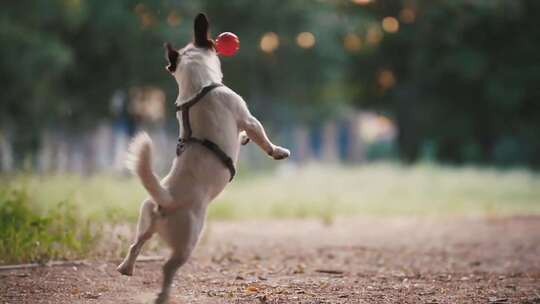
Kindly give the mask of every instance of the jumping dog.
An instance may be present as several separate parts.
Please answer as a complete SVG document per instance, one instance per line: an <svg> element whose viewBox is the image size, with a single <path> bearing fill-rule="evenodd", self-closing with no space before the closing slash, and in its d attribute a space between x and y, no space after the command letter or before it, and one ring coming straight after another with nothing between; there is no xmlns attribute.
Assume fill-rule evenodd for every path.
<svg viewBox="0 0 540 304"><path fill-rule="evenodd" d="M240 146L250 140L257 144L264 152L274 159L278 160L287 158L290 154L289 150L274 144L269 140L262 125L250 112L244 100L230 88L222 84L222 74L220 62L212 41L209 37L209 23L205 14L199 14L194 20L194 40L181 49L175 49L168 43L164 44L168 64L166 68L177 82L179 91L176 104L181 136L176 150L177 155L168 174L160 181L152 169L152 141L145 132L137 134L129 147L128 166L138 177L150 196L141 205L135 242L131 245L127 255L116 270L125 275L132 275L136 259L143 245L154 233L158 233L171 249L171 255L164 265L162 287L154 303L167 303L173 278L178 269L187 261L196 245L204 225L208 205L225 187L234 177Z"/></svg>

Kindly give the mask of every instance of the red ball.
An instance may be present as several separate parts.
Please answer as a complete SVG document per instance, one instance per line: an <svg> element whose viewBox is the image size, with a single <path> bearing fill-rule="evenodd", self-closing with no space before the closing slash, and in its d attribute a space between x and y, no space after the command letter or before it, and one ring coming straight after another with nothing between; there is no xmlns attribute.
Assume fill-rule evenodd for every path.
<svg viewBox="0 0 540 304"><path fill-rule="evenodd" d="M240 41L239 43L239 38L234 34L230 32L226 32L219 34L217 38L216 37L215 46L216 50L220 55L227 56L231 56L235 54L239 49Z"/></svg>

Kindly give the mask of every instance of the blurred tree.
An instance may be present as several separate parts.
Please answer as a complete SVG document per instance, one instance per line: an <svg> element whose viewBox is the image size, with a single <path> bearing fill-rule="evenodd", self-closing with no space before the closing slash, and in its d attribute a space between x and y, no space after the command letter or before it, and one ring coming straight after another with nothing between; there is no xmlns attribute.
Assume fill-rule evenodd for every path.
<svg viewBox="0 0 540 304"><path fill-rule="evenodd" d="M182 31L175 27L178 22L162 15L161 6L131 0L110 1L98 0L94 1L74 0L34 1L24 0L8 4L0 13L2 45L0 67L0 76L5 88L0 106L0 119L14 131L17 151L34 150L41 135L39 130L52 124L56 127L63 127L65 131L75 131L80 128L91 126L110 115L110 98L116 90L126 90L132 86L166 81L162 45L166 38L181 33L187 36L187 30Z"/></svg>
<svg viewBox="0 0 540 304"><path fill-rule="evenodd" d="M145 1L123 0L112 1L98 0L93 1L75 0L33 1L23 0L8 5L0 12L2 52L0 66L0 76L6 89L0 107L1 120L15 127L20 150L34 149L40 136L38 130L50 124L69 130L87 127L110 115L110 98L115 91L146 84L158 84L165 87L171 103L176 94L176 84L163 68L165 64L162 47L163 41L170 41L177 47L181 47L191 40L192 17L200 11L206 11L210 17L214 34L224 31L235 31L241 38L241 50L237 56L223 60L226 77L225 81L245 96L259 116L270 118L278 125L300 116L306 121L319 119L331 112L336 104L346 101L335 89L344 77L339 63L344 61L339 46L331 43L335 35L334 30L339 23L331 4L315 3L306 7L303 1L284 2L275 0L262 2L242 1ZM296 41L298 33L305 31L313 33L322 40L314 42L317 47L299 48ZM266 32L276 33L278 41L274 50L264 51L259 43ZM320 21L328 22L328 27L321 28ZM22 118L26 124L19 124Z"/></svg>
<svg viewBox="0 0 540 304"><path fill-rule="evenodd" d="M0 118L4 129L8 124L15 128L35 131L38 127L41 120L46 119L45 111L52 105L48 102L61 97L55 86L73 60L73 55L69 47L65 45L57 33L46 30L55 22L62 22L65 17L59 7L58 3L48 3L41 1L37 3L30 1L17 1L5 6L0 12L0 42L3 47L0 50L0 80L2 84L2 101L0 105ZM30 132L18 132L16 146L21 143L35 143L35 136Z"/></svg>
<svg viewBox="0 0 540 304"><path fill-rule="evenodd" d="M504 0L482 1L453 0L449 1L377 1L367 8L380 20L388 16L401 19L397 33L385 32L381 44L373 47L377 50L350 57L355 66L349 72L351 81L361 79L369 85L364 94L357 95L357 105L389 111L394 115L399 126L399 148L404 159L414 160L421 156L423 148L432 147L437 159L455 162L496 162L500 164L529 164L540 165L540 141L536 135L540 132L540 107L538 103L540 96L537 84L540 79L540 53L537 48L540 37L540 28L535 25L540 15L540 2L533 0L509 1Z"/></svg>
<svg viewBox="0 0 540 304"><path fill-rule="evenodd" d="M526 163L540 166L540 115L538 82L540 77L540 27L535 25L540 13L540 2L536 0L405 0L261 1L239 0L222 1L140 0L62 0L40 1L21 0L6 4L0 12L0 77L3 87L0 103L0 128L10 127L16 134L16 151L30 151L38 147L39 129L52 125L71 130L90 126L110 115L110 99L114 92L141 85L158 85L165 88L170 104L176 96L176 84L164 70L162 43L169 40L178 48L191 40L192 17L201 10L211 17L213 35L226 31L236 32L241 40L241 51L234 57L222 59L226 82L246 98L257 115L269 120L277 129L292 121L314 123L346 109L348 104L383 111L396 119L399 129L398 148L403 159L412 161L428 153L441 160L456 162L496 162L502 164Z"/></svg>

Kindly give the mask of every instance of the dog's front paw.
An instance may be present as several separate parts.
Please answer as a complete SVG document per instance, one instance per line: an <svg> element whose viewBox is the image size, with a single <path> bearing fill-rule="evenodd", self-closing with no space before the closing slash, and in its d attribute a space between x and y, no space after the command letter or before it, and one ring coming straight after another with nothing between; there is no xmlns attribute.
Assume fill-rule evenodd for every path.
<svg viewBox="0 0 540 304"><path fill-rule="evenodd" d="M250 142L250 138L246 135L244 133L241 137L240 141L242 145L246 145Z"/></svg>
<svg viewBox="0 0 540 304"><path fill-rule="evenodd" d="M275 146L273 149L271 154L269 155L272 157L276 160L279 160L287 158L290 156L290 151L287 149L279 146Z"/></svg>

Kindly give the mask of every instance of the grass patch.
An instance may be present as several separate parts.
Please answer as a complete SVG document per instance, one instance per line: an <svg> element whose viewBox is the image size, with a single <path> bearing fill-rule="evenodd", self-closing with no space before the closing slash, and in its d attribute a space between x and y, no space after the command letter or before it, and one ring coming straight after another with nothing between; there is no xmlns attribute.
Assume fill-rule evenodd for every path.
<svg viewBox="0 0 540 304"><path fill-rule="evenodd" d="M250 177L231 184L210 208L210 217L219 219L227 208L227 217L240 218L258 218L313 217L328 219L334 216L352 216L357 215L380 216L437 216L460 215L487 215L494 216L532 214L540 214L540 175L524 169L500 170L489 168L463 167L450 167L432 164L421 164L409 166L387 163L375 163L370 165L349 167L337 166L331 167L309 166L298 169L277 171L273 176Z"/></svg>
<svg viewBox="0 0 540 304"><path fill-rule="evenodd" d="M0 264L6 264L32 261L37 262L44 262L51 259L73 259L87 255L98 239L95 229L91 229L88 221L81 220L77 213L74 205L67 202L62 202L40 213L37 207L32 204L29 196L25 190L3 189L0 192Z"/></svg>
<svg viewBox="0 0 540 304"><path fill-rule="evenodd" d="M326 223L331 223L335 217L348 216L458 216L479 215L498 216L532 214L540 214L540 175L524 169L504 170L470 167L449 167L432 164L421 164L412 166L384 163L376 163L363 166L307 166L296 168L282 167L263 175L250 172L243 172L209 207L209 220L224 220L267 218L317 218ZM140 203L147 195L137 179L123 176L101 175L92 177L19 175L0 180L0 221L0 264L55 259L75 259L97 254L111 254L117 248L125 249L133 229L114 231L115 227L127 227L118 223L134 223L137 219ZM108 227L107 234L100 234L96 227ZM105 237L113 238L117 244L111 244Z"/></svg>
<svg viewBox="0 0 540 304"><path fill-rule="evenodd" d="M328 219L337 216L367 215L372 216L397 216L497 215L540 214L540 175L524 169L502 170L487 168L442 166L434 164L423 164L408 166L390 163L375 163L362 166L308 166L297 168L282 168L267 174L241 173L210 206L209 219L286 218L314 217ZM86 178L78 176L43 176L27 175L11 178L10 185L27 184L28 193L42 210L53 208L61 201L68 201L75 205L82 216L100 222L134 222L138 215L140 203L147 195L139 181L132 177L103 175Z"/></svg>

